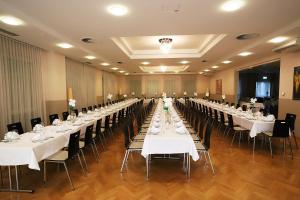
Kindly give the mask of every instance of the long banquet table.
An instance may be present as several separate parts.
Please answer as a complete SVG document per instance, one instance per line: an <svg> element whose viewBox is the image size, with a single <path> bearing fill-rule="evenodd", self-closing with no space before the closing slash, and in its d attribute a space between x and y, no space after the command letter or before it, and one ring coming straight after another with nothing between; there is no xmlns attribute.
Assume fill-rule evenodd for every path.
<svg viewBox="0 0 300 200"><path fill-rule="evenodd" d="M54 154L60 150L68 145L70 133L71 134L76 132L81 129L81 136L84 137L86 127L92 124L96 125L97 120L105 118L107 116L117 112L122 109L128 107L133 104L139 101L138 99L130 99L125 101L114 104L107 107L108 108L100 109L98 112L92 111L77 118L81 120L74 123L68 121L64 121L61 125L57 126L52 125L44 127L42 131L43 131L46 137L46 140L40 141L34 141L33 138L36 134L33 132L27 132L21 135L19 139L8 143L0 142L0 166L9 166L9 177L10 175L10 166L28 165L29 169L40 170L39 162ZM11 178L10 181L10 191L14 191L11 186ZM23 191L27 192L27 190L19 190L17 183L17 191ZM16 168L16 177L17 175L17 166Z"/></svg>
<svg viewBox="0 0 300 200"><path fill-rule="evenodd" d="M152 118L151 122L146 134L141 154L146 158L147 168L147 179L149 176L148 166L149 160L149 155L154 154L187 154L187 172L188 176L190 175L189 164L190 160L189 157L191 156L194 161L198 161L199 157L196 147L192 138L188 131L184 125L182 125L184 129L184 133L178 133L176 129L175 124L174 118L178 118L178 115L170 103L169 109L172 116L170 123L166 123L166 116L163 109L163 104L161 99L160 99L156 108L155 113ZM153 124L155 123L155 117L159 115L160 117L160 130L156 133L152 133Z"/></svg>

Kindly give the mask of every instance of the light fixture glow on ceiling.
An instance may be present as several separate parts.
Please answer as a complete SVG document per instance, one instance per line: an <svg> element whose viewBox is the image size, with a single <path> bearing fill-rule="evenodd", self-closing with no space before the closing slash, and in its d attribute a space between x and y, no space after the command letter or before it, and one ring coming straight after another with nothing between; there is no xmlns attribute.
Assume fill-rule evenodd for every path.
<svg viewBox="0 0 300 200"><path fill-rule="evenodd" d="M245 57L253 54L252 52L242 52L237 55Z"/></svg>
<svg viewBox="0 0 300 200"><path fill-rule="evenodd" d="M160 70L161 72L165 72L167 69L167 67L165 66L160 66Z"/></svg>
<svg viewBox="0 0 300 200"><path fill-rule="evenodd" d="M208 69L203 70L206 72L207 72L211 71Z"/></svg>
<svg viewBox="0 0 300 200"><path fill-rule="evenodd" d="M129 75L129 73L125 73L125 75Z"/></svg>
<svg viewBox="0 0 300 200"><path fill-rule="evenodd" d="M232 62L233 61L227 60L226 60L221 63L226 64L228 64Z"/></svg>
<svg viewBox="0 0 300 200"><path fill-rule="evenodd" d="M160 51L161 49L162 53L168 54L172 47L172 39L170 38L163 38L159 39L160 47Z"/></svg>
<svg viewBox="0 0 300 200"><path fill-rule="evenodd" d="M265 80L269 78L267 76L263 76L263 80Z"/></svg>
<svg viewBox="0 0 300 200"><path fill-rule="evenodd" d="M114 67L110 69L114 70L118 70L120 68Z"/></svg>
<svg viewBox="0 0 300 200"><path fill-rule="evenodd" d="M107 7L107 11L113 15L116 16L123 16L127 14L128 12L128 8L122 5L118 4L113 4L115 5L111 5Z"/></svg>
<svg viewBox="0 0 300 200"><path fill-rule="evenodd" d="M84 57L87 59L92 60L96 58L95 56L89 55Z"/></svg>
<svg viewBox="0 0 300 200"><path fill-rule="evenodd" d="M126 72L122 70L118 72L123 73Z"/></svg>
<svg viewBox="0 0 300 200"><path fill-rule="evenodd" d="M151 63L149 62L145 61L140 64L146 65L149 65Z"/></svg>
<svg viewBox="0 0 300 200"><path fill-rule="evenodd" d="M109 66L111 64L104 62L100 64L103 66Z"/></svg>
<svg viewBox="0 0 300 200"><path fill-rule="evenodd" d="M23 25L24 23L22 20L12 16L0 16L0 21L4 23L9 25L16 26Z"/></svg>
<svg viewBox="0 0 300 200"><path fill-rule="evenodd" d="M190 62L186 60L184 60L179 63L184 64L188 64Z"/></svg>
<svg viewBox="0 0 300 200"><path fill-rule="evenodd" d="M199 71L199 74L203 74L205 73L201 71L200 73Z"/></svg>
<svg viewBox="0 0 300 200"><path fill-rule="evenodd" d="M279 36L277 37L276 37L268 41L270 43L280 43L286 41L288 38L289 37Z"/></svg>
<svg viewBox="0 0 300 200"><path fill-rule="evenodd" d="M148 73L153 74L152 70L151 72Z"/></svg>
<svg viewBox="0 0 300 200"><path fill-rule="evenodd" d="M219 66L212 66L211 68L215 69L219 68Z"/></svg>
<svg viewBox="0 0 300 200"><path fill-rule="evenodd" d="M68 43L59 43L55 45L58 46L58 47L66 49L71 48L74 46Z"/></svg>
<svg viewBox="0 0 300 200"><path fill-rule="evenodd" d="M241 8L246 4L245 0L229 0L227 1L221 5L221 10L228 12L232 12L237 10Z"/></svg>

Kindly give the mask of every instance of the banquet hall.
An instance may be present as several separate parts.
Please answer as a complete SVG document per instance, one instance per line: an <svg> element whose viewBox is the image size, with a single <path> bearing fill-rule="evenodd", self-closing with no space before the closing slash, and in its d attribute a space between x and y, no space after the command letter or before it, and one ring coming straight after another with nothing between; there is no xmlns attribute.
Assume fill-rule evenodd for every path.
<svg viewBox="0 0 300 200"><path fill-rule="evenodd" d="M300 199L300 22L300 0L97 0L82 1L78 0L0 0L0 200L26 199L131 199Z"/></svg>

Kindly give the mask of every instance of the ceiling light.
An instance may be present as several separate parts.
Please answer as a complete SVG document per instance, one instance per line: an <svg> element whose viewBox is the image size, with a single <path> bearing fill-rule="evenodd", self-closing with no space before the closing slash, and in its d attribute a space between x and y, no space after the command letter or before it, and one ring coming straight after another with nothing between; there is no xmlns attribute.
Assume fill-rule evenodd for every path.
<svg viewBox="0 0 300 200"><path fill-rule="evenodd" d="M245 5L245 1L243 0L231 0L227 1L221 5L221 9L224 11L228 12L232 12L237 10L244 6Z"/></svg>
<svg viewBox="0 0 300 200"><path fill-rule="evenodd" d="M252 52L242 52L237 55L245 57L253 54Z"/></svg>
<svg viewBox="0 0 300 200"><path fill-rule="evenodd" d="M204 72L200 71L202 72L197 72L200 74L204 74Z"/></svg>
<svg viewBox="0 0 300 200"><path fill-rule="evenodd" d="M4 23L9 25L16 26L23 25L24 23L23 21L15 17L11 16L0 16L0 21Z"/></svg>
<svg viewBox="0 0 300 200"><path fill-rule="evenodd" d="M151 71L149 73L151 74L155 73Z"/></svg>
<svg viewBox="0 0 300 200"><path fill-rule="evenodd" d="M141 64L145 65L149 65L151 63L146 61L141 63Z"/></svg>
<svg viewBox="0 0 300 200"><path fill-rule="evenodd" d="M129 75L129 73L125 73L125 75Z"/></svg>
<svg viewBox="0 0 300 200"><path fill-rule="evenodd" d="M228 64L232 62L233 61L227 60L226 60L221 63L226 64Z"/></svg>
<svg viewBox="0 0 300 200"><path fill-rule="evenodd" d="M100 64L103 66L109 66L111 64L104 62Z"/></svg>
<svg viewBox="0 0 300 200"><path fill-rule="evenodd" d="M123 73L126 72L122 70L118 72Z"/></svg>
<svg viewBox="0 0 300 200"><path fill-rule="evenodd" d="M206 72L207 72L211 71L208 69L203 70Z"/></svg>
<svg viewBox="0 0 300 200"><path fill-rule="evenodd" d="M110 69L114 70L118 70L120 68L114 67Z"/></svg>
<svg viewBox="0 0 300 200"><path fill-rule="evenodd" d="M170 38L161 38L160 40L159 38L160 48L160 49L163 53L168 54L172 46L172 39Z"/></svg>
<svg viewBox="0 0 300 200"><path fill-rule="evenodd" d="M188 64L190 62L186 60L184 60L179 63L184 64Z"/></svg>
<svg viewBox="0 0 300 200"><path fill-rule="evenodd" d="M263 80L267 80L268 77L267 76L263 76Z"/></svg>
<svg viewBox="0 0 300 200"><path fill-rule="evenodd" d="M55 45L59 46L58 47L66 49L71 48L74 46L68 43L59 43Z"/></svg>
<svg viewBox="0 0 300 200"><path fill-rule="evenodd" d="M92 60L96 58L97 57L89 55L84 57L87 59Z"/></svg>
<svg viewBox="0 0 300 200"><path fill-rule="evenodd" d="M164 72L168 69L167 68L166 66L160 66L160 71Z"/></svg>
<svg viewBox="0 0 300 200"><path fill-rule="evenodd" d="M285 41L289 38L286 37L281 36L277 37L276 37L268 41L270 43L280 43Z"/></svg>
<svg viewBox="0 0 300 200"><path fill-rule="evenodd" d="M174 71L174 73L179 73L179 71Z"/></svg>
<svg viewBox="0 0 300 200"><path fill-rule="evenodd" d="M124 6L119 4L114 4L116 5L111 5L107 7L107 11L113 15L118 16L123 16L127 14L128 12L128 8Z"/></svg>
<svg viewBox="0 0 300 200"><path fill-rule="evenodd" d="M219 66L212 66L211 68L215 69L219 68Z"/></svg>

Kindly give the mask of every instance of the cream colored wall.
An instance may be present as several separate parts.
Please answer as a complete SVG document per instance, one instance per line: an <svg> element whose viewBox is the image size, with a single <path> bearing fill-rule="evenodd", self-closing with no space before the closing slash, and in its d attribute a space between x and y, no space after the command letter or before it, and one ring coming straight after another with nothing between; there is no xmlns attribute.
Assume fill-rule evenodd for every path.
<svg viewBox="0 0 300 200"><path fill-rule="evenodd" d="M220 71L216 73L212 76L210 78L210 93L215 94L216 94L216 80L222 79L222 93L228 95L235 95L235 80L234 76L235 74L235 70L232 68L226 70Z"/></svg>
<svg viewBox="0 0 300 200"><path fill-rule="evenodd" d="M159 93L162 93L164 89L164 84L165 80L169 79L176 80L176 91L175 89L176 94L180 96L183 95L184 89L182 86L182 83L183 79L187 79L192 76L196 77L196 91L199 95L205 93L206 89L209 88L209 77L201 75L164 75L160 74L154 75L150 74L152 75L138 75L124 76L120 76L118 80L119 90L119 94L129 94L133 91L129 91L128 80L131 79L141 79L141 84L142 94L146 94L146 86L147 80L157 80L159 83Z"/></svg>

